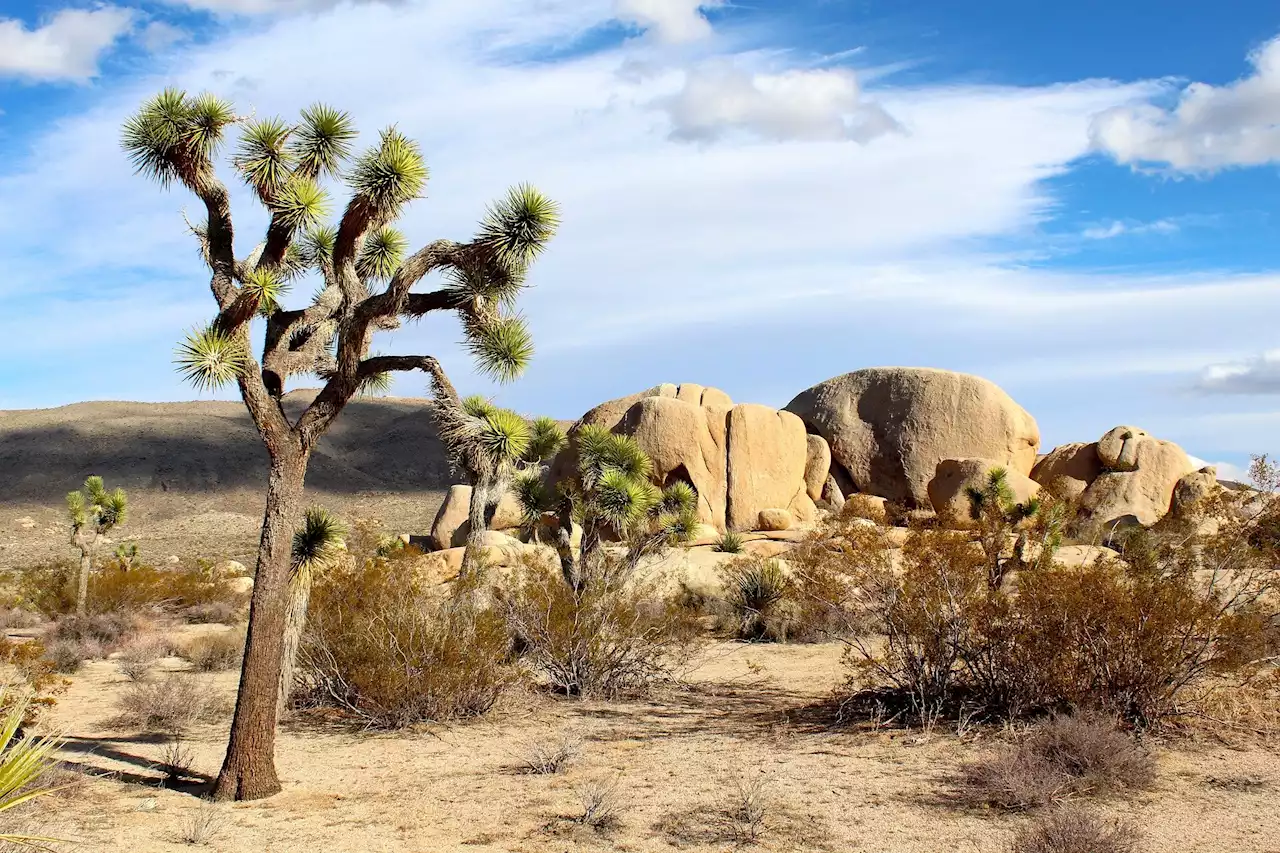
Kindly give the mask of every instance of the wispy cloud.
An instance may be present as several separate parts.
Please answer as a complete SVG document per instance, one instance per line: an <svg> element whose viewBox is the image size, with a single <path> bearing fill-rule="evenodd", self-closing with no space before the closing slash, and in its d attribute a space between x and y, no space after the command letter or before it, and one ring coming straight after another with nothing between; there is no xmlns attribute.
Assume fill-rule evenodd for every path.
<svg viewBox="0 0 1280 853"><path fill-rule="evenodd" d="M1280 35L1248 56L1254 73L1224 87L1195 82L1182 89L1175 108L1165 109L1147 102L1114 107L1100 113L1094 121L1090 132L1095 148L1111 155L1120 163L1132 165L1162 164L1178 172L1204 173L1234 166L1251 166L1280 161Z"/></svg>
<svg viewBox="0 0 1280 853"><path fill-rule="evenodd" d="M1114 220L1104 225L1098 225L1087 228L1080 233L1085 240L1107 240L1126 235L1156 234L1167 235L1177 233L1180 229L1179 224L1171 219L1162 219L1152 222L1138 222Z"/></svg>
<svg viewBox="0 0 1280 853"><path fill-rule="evenodd" d="M703 9L722 5L723 0L616 0L614 8L616 17L623 22L641 28L658 41L670 44L686 43L709 38L713 32L710 22L702 13Z"/></svg>
<svg viewBox="0 0 1280 853"><path fill-rule="evenodd" d="M1211 364L1202 371L1196 388L1204 393L1248 395L1271 395L1280 394L1280 349L1267 351L1248 359L1230 362Z"/></svg>
<svg viewBox="0 0 1280 853"><path fill-rule="evenodd" d="M62 9L32 29L18 19L0 17L0 77L12 76L33 81L86 81L96 76L100 57L132 28L139 14L133 10L109 5L88 9Z"/></svg>

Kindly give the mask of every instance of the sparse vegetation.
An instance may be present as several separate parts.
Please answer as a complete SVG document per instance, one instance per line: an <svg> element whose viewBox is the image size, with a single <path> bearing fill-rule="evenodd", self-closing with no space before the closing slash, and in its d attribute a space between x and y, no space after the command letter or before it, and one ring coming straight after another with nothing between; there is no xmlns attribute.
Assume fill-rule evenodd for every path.
<svg viewBox="0 0 1280 853"><path fill-rule="evenodd" d="M120 713L115 723L121 727L174 735L183 734L196 724L206 721L220 713L222 709L206 684L187 674L172 673L163 678L130 683L121 695L118 704Z"/></svg>
<svg viewBox="0 0 1280 853"><path fill-rule="evenodd" d="M179 835L180 840L187 845L205 846L210 845L225 828L227 821L227 816L216 804L203 800L195 811L184 818Z"/></svg>
<svg viewBox="0 0 1280 853"><path fill-rule="evenodd" d="M1133 826L1123 821L1106 821L1091 812L1075 807L1061 807L1055 811L1035 817L1029 824L1019 830L1006 849L1008 853L1136 853L1139 849L1139 834Z"/></svg>
<svg viewBox="0 0 1280 853"><path fill-rule="evenodd" d="M1018 743L988 758L964 764L957 781L959 798L964 802L1014 811L1034 809L1058 802L1120 791L1135 791L1150 788L1155 776L1155 762L1130 736L1119 731L1113 722L1093 715L1055 717L1035 729Z"/></svg>
<svg viewBox="0 0 1280 853"><path fill-rule="evenodd" d="M598 832L605 832L618 828L625 805L618 791L620 780L615 779L611 781L594 781L581 786L578 790L581 813L574 818L576 822Z"/></svg>
<svg viewBox="0 0 1280 853"><path fill-rule="evenodd" d="M169 654L168 644L157 635L147 635L133 638L119 653L116 659L117 666L122 674L132 681L143 681L150 675L158 662Z"/></svg>
<svg viewBox="0 0 1280 853"><path fill-rule="evenodd" d="M721 534L714 546L714 550L718 552L732 554L740 554L744 551L745 543L743 536L739 533L732 531L727 531Z"/></svg>
<svg viewBox="0 0 1280 853"><path fill-rule="evenodd" d="M119 558L113 558L89 575L85 613L77 615L83 618L152 612L181 616L195 615L190 621L210 621L209 614L231 619L242 610L247 600L245 595L236 591L231 576L206 562L191 568L160 568L144 563L128 563ZM22 599L49 618L59 618L73 611L75 603L66 593L72 567L62 563L39 565L23 570L17 580Z"/></svg>
<svg viewBox="0 0 1280 853"><path fill-rule="evenodd" d="M790 617L794 615L789 577L777 560L744 558L730 562L721 570L726 600L734 623L736 637L747 640L786 640L790 626Z"/></svg>
<svg viewBox="0 0 1280 853"><path fill-rule="evenodd" d="M200 672L218 672L237 668L243 654L245 638L243 631L230 630L204 634L185 643L179 650L181 657L189 661L194 669Z"/></svg>
<svg viewBox="0 0 1280 853"><path fill-rule="evenodd" d="M518 767L523 772L536 775L551 775L560 773L576 761L580 755L583 747L583 737L570 731L544 740L533 741L524 745L518 759Z"/></svg>

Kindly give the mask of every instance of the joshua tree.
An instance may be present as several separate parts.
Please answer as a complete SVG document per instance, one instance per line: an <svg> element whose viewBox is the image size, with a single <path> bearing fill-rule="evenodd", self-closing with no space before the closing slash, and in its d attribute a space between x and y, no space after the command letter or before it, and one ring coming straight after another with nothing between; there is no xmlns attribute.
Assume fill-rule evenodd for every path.
<svg viewBox="0 0 1280 853"><path fill-rule="evenodd" d="M1041 549L1037 563L1048 564L1061 541L1061 532L1065 518L1062 505L1054 501L1042 502L1038 497L1019 504L1008 482L1006 468L994 467L988 471L987 481L981 488L971 487L968 491L972 518L977 522L979 541L986 557L989 586L994 589L1000 586L1011 565L1021 567L1026 565L1026 554L1033 526L1039 529ZM1017 531L1011 560L1004 560L1003 553L1008 534Z"/></svg>
<svg viewBox="0 0 1280 853"><path fill-rule="evenodd" d="M624 568L633 570L643 557L663 548L690 540L698 524L696 492L686 483L676 482L662 491L651 482L652 462L632 437L614 434L599 425L587 425L576 433L578 468L574 481L560 485L559 520L556 545L565 580L578 591L601 571L604 536L609 529L622 537L628 547ZM572 523L582 524L582 535L576 555L571 543ZM519 491L522 498L541 494L532 489Z"/></svg>
<svg viewBox="0 0 1280 853"><path fill-rule="evenodd" d="M321 507L313 507L306 512L303 526L293 534L289 583L289 596L284 637L277 706L277 719L282 716L292 690L295 667L301 636L305 627L310 594L315 573L330 567L345 553L346 526Z"/></svg>
<svg viewBox="0 0 1280 853"><path fill-rule="evenodd" d="M66 498L71 525L71 544L79 549L81 555L76 590L75 603L76 613L82 615L86 612L88 583L94 553L101 538L114 527L125 523L127 512L127 496L120 487L108 494L101 477L91 476L86 479L82 490L70 492Z"/></svg>
<svg viewBox="0 0 1280 853"><path fill-rule="evenodd" d="M205 207L206 221L190 226L209 269L217 313L207 327L193 332L178 351L178 369L200 389L235 384L270 456L265 513L240 686L226 757L213 792L216 799L255 799L280 791L274 760L277 698L289 595L291 548L309 458L316 445L353 396L378 385L393 371L424 370L442 392L456 396L437 359L426 355L370 355L372 334L398 328L403 319L449 310L461 317L466 342L479 367L502 381L518 376L532 355L532 340L522 319L511 312L529 265L553 235L558 219L556 205L529 186L520 185L487 211L476 237L467 243L438 240L407 256L408 240L391 226L409 202L423 194L429 172L417 145L394 128L385 129L370 150L350 159L355 132L347 114L319 104L303 111L298 122L238 118L230 103L210 95L191 96L170 88L146 103L125 125L122 142L137 171L166 187L176 182L190 190ZM228 189L216 174L214 161L232 124L243 128L231 165L270 214L264 239L245 256L236 257ZM289 376L319 375L324 387L295 420L280 403ZM321 285L304 307L288 309L282 304L290 283L309 271L318 275ZM324 225L329 207L323 181L343 182L351 195L336 225ZM251 354L250 337L254 317L263 317L265 330L260 363ZM411 292L425 275L442 272L443 284L430 292Z"/></svg>

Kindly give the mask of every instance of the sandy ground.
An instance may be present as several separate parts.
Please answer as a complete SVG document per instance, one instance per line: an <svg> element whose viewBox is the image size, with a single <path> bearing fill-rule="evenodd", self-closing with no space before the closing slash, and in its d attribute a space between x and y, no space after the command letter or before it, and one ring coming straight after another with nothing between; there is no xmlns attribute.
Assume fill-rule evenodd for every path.
<svg viewBox="0 0 1280 853"><path fill-rule="evenodd" d="M720 851L743 846L720 815L743 780L762 779L767 806L763 829L753 845L756 850L879 853L1000 850L1022 818L962 811L947 802L940 776L992 744L992 734L957 738L953 731L922 738L918 733L834 731L806 711L842 680L839 646L711 645L686 686L645 701L597 703L529 695L487 720L396 735L360 734L291 721L281 733L276 754L285 792L264 802L211 806L199 800L200 787L166 790L155 767L164 743L111 725L117 698L127 684L113 662L96 662L82 670L49 719L69 740L61 755L87 781L42 805L47 831L76 842L63 850L152 852L190 849L263 853L401 853L452 851ZM1178 743L1159 747L1159 784L1154 791L1104 805L1105 812L1128 817L1143 829L1149 853L1280 852L1280 760L1262 749ZM512 769L529 742L553 739L569 731L586 739L579 761L559 775L524 775ZM573 823L583 789L613 785L621 811L617 827L600 832ZM200 727L189 736L198 772L214 774L222 758L227 721ZM182 840L185 829L200 815L211 815L216 829L206 847L194 848ZM210 689L232 699L236 675L210 676Z"/></svg>

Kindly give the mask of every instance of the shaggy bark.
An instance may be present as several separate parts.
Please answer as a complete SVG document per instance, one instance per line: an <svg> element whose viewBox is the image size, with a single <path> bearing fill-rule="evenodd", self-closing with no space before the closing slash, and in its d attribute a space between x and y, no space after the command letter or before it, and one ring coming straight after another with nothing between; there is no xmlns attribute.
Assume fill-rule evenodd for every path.
<svg viewBox="0 0 1280 853"><path fill-rule="evenodd" d="M92 559L95 536L86 536L82 531L73 537L73 545L79 548L81 555L76 587L75 608L76 614L82 616L86 613L87 603L88 582L92 566Z"/></svg>

